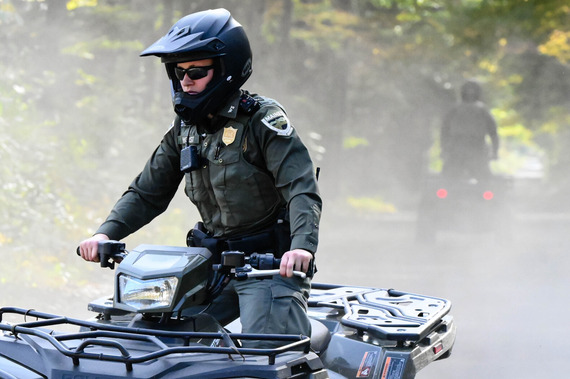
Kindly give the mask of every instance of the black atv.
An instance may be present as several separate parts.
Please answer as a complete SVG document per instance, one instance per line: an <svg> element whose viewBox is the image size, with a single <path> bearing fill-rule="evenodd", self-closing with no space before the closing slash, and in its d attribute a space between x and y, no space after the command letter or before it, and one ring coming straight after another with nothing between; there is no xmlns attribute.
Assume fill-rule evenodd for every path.
<svg viewBox="0 0 570 379"><path fill-rule="evenodd" d="M512 229L513 217L510 199L512 190L512 178L501 176L490 176L485 178L465 177L451 177L434 175L427 178L424 182L418 212L416 228L416 242L423 244L433 244L437 242L438 233L445 231L465 235L493 234L497 242L509 242L512 237Z"/></svg>
<svg viewBox="0 0 570 379"><path fill-rule="evenodd" d="M450 311L451 303L444 299L402 292L391 289L313 283L309 302L312 336L232 333L232 325L223 326L205 312L189 317L181 317L181 310L189 306L206 302L230 280L249 280L270 277L278 273L279 260L269 254L245 256L241 252L230 251L223 253L221 263L212 266L210 251L203 248L142 245L127 253L121 243L113 241L99 246L102 267L112 267L121 260L116 271L114 296L93 301L88 307L97 314L94 319L87 321L25 309L0 307L0 377L24 379L33 378L99 378L376 378L389 379L414 378L417 372L432 362L449 356L455 340L456 329ZM267 349L242 347L245 340L271 340L279 347Z"/></svg>

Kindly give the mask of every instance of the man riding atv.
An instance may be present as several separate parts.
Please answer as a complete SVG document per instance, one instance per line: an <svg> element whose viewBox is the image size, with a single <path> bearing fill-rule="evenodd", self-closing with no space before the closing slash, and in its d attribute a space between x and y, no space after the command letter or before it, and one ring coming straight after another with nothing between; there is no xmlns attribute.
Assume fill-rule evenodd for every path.
<svg viewBox="0 0 570 379"><path fill-rule="evenodd" d="M171 126L141 172L133 181L94 236L80 243L80 254L86 261L99 261L98 242L104 240L120 240L141 228L167 209L181 182L185 180L185 193L198 209L202 219L188 235L187 245L207 248L216 257L226 250L239 250L247 254L271 252L281 259L280 274L263 281L230 282L223 291L210 305L208 312L224 325L240 316L244 333L285 333L310 335L310 323L306 312L311 278L301 279L293 276L293 270L308 272L317 249L321 204L314 167L307 149L292 125L283 107L275 100L249 93L241 88L252 73L252 55L249 42L243 27L224 8L193 13L179 20L166 35L142 52L142 56L154 55L160 57L165 66L172 90L172 99L176 116Z"/></svg>
<svg viewBox="0 0 570 379"><path fill-rule="evenodd" d="M444 162L442 173L447 178L471 178L484 179L491 176L489 165L489 159L497 159L499 144L496 122L481 99L481 87L476 81L468 80L461 88L461 102L457 105L445 116L441 132L441 156ZM487 135L491 141L491 152L486 142Z"/></svg>

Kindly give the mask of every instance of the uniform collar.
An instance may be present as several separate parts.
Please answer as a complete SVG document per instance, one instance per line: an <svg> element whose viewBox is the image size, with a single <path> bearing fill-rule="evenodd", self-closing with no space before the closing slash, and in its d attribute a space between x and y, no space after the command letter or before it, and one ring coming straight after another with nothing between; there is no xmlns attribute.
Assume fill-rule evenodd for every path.
<svg viewBox="0 0 570 379"><path fill-rule="evenodd" d="M237 91L231 95L227 102L225 104L220 110L217 114L217 116L221 116L226 118L235 119L237 116L240 98L241 96L241 91Z"/></svg>
<svg viewBox="0 0 570 379"><path fill-rule="evenodd" d="M238 113L239 103L241 95L241 91L238 90L230 96L226 102L214 116L213 118L204 120L199 126L208 133L211 134L215 133L227 123L229 119L235 119Z"/></svg>

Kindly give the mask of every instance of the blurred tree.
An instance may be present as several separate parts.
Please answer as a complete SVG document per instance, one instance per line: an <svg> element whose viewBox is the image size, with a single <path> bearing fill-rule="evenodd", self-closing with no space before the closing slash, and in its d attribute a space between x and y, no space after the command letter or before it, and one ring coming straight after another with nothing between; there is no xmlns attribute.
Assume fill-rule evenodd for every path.
<svg viewBox="0 0 570 379"><path fill-rule="evenodd" d="M421 177L436 158L433 142L440 118L456 99L455 88L466 78L474 77L483 82L487 102L493 107L510 150L532 145L550 149L552 169L570 178L566 152L570 145L569 94L570 8L565 0L324 0L175 0L163 2L136 0L0 0L0 70L0 131L5 135L0 146L2 192L0 196L0 245L29 236L31 225L51 224L70 239L78 240L98 224L140 168L169 125L173 117L165 71L158 59L137 57L140 51L164 34L171 24L181 16L201 9L227 7L245 27L254 50L254 73L246 88L282 101L303 138L312 146L316 163L323 168L321 178L323 195L332 200L358 196L379 197L401 209L414 206L414 195ZM196 220L182 220L181 230Z"/></svg>

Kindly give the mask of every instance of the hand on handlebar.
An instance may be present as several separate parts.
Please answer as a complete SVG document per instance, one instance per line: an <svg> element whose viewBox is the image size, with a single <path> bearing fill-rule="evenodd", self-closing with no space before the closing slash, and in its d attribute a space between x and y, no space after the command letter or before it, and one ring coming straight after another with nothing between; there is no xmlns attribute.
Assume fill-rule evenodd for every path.
<svg viewBox="0 0 570 379"><path fill-rule="evenodd" d="M279 272L281 276L286 277L293 277L294 275L293 271L299 271L307 273L311 262L314 256L309 252L302 249L296 249L289 251L285 252L281 258L280 270Z"/></svg>
<svg viewBox="0 0 570 379"><path fill-rule="evenodd" d="M281 275L285 277L290 277L297 276L303 278L312 277L315 271L312 254L305 250L297 249L285 253L282 258L275 258L272 253L253 253L247 257L243 252L237 251L224 251L221 255L221 264L213 264L213 270L223 275L227 275L238 280L245 280L249 278L268 278L275 275Z"/></svg>
<svg viewBox="0 0 570 379"><path fill-rule="evenodd" d="M100 260L98 252L98 245L99 241L109 240L108 236L104 234L95 234L95 235L81 242L78 249L79 254L84 260L94 262L99 262Z"/></svg>

